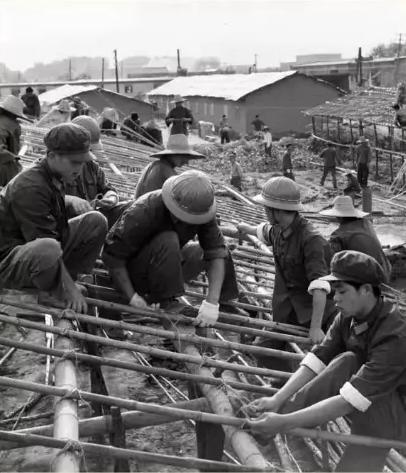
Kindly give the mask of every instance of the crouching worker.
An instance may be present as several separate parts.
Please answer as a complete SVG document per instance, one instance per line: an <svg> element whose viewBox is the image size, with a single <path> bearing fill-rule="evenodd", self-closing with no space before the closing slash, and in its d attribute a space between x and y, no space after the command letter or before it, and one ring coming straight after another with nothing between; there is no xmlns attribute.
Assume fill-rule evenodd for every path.
<svg viewBox="0 0 406 473"><path fill-rule="evenodd" d="M89 152L90 142L89 133L82 127L70 123L54 126L44 137L47 153L46 157L21 173L0 192L0 287L15 289L33 288L48 292L66 301L67 307L84 313L87 309L85 300L78 287L74 282L79 273L90 272L104 242L107 231L107 222L103 215L95 211L87 212L68 221L65 203L64 182L79 174L84 163L92 159Z"/></svg>
<svg viewBox="0 0 406 473"><path fill-rule="evenodd" d="M184 294L184 283L196 277L202 270L207 269L209 284L207 296L200 307L197 321L197 325L210 326L217 322L220 300L230 300L238 297L238 293L233 264L223 236L216 222L216 204L213 188L206 174L196 171L188 171L166 180L161 189L145 194L132 203L109 232L104 246L103 259L117 288L122 292L131 306L144 308L151 304L159 304L161 308L169 310L180 305L176 298ZM199 243L192 242L197 235Z"/></svg>
<svg viewBox="0 0 406 473"><path fill-rule="evenodd" d="M272 397L259 399L248 406L251 415L265 413L256 420L249 421L249 426L253 433L270 436L299 427L314 427L343 416L349 416L351 423L351 434L406 441L406 406L405 402L406 384L406 321L393 304L383 301L380 294L380 288L385 276L382 268L376 260L370 256L356 251L341 251L333 257L330 275L321 279L330 282L335 293L334 300L340 312L336 317L322 343L313 348L302 361L300 367L284 386ZM382 471L389 449L368 447L361 445L347 445L335 471Z"/></svg>

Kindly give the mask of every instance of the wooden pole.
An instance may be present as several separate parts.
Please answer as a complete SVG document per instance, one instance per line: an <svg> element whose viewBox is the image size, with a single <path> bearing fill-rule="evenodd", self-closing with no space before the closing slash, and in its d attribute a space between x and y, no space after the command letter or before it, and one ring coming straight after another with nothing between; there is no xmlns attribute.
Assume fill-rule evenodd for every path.
<svg viewBox="0 0 406 473"><path fill-rule="evenodd" d="M77 441L79 438L77 399L66 398L62 397L56 401L55 405L54 424L54 430L53 435L55 439L62 439L65 441ZM77 382L75 365L71 360L62 358L55 364L55 386L69 391L77 389L78 385ZM56 456L52 466L52 470L57 473L78 473L80 470L80 459L74 450L63 450ZM67 351L74 351L74 346L72 340L59 334L55 341L55 345L56 349ZM70 331L72 327L70 321L62 319L57 322L56 327L63 332L65 330Z"/></svg>
<svg viewBox="0 0 406 473"><path fill-rule="evenodd" d="M101 73L101 88L104 89L104 83L105 67L105 59L103 56L102 60Z"/></svg>
<svg viewBox="0 0 406 473"><path fill-rule="evenodd" d="M118 66L117 51L118 50L114 49L114 54L115 72L116 88L116 92L119 93L120 93L119 77L118 70Z"/></svg>

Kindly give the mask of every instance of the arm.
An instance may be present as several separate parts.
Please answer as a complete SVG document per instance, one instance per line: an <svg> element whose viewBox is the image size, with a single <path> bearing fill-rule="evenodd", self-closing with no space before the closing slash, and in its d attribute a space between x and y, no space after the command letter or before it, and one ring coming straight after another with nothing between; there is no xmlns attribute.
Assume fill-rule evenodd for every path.
<svg viewBox="0 0 406 473"><path fill-rule="evenodd" d="M112 257L110 261L114 265L109 268L109 272L113 280L114 285L124 294L129 302L133 296L135 292L134 288L130 279L128 271L125 264L121 261Z"/></svg>
<svg viewBox="0 0 406 473"><path fill-rule="evenodd" d="M216 258L209 261L208 272L208 293L206 297L206 301L212 304L218 304L223 283L225 274L225 262L224 258Z"/></svg>
<svg viewBox="0 0 406 473"><path fill-rule="evenodd" d="M16 155L8 150L8 144L9 134L6 130L2 129L1 131L0 129L0 164L3 164L14 161L16 157Z"/></svg>
<svg viewBox="0 0 406 473"><path fill-rule="evenodd" d="M324 312L326 304L326 300L327 292L324 290L316 289L312 291L313 302L312 309L312 316L309 335L314 343L319 343L324 338L324 334L322 330L321 330Z"/></svg>

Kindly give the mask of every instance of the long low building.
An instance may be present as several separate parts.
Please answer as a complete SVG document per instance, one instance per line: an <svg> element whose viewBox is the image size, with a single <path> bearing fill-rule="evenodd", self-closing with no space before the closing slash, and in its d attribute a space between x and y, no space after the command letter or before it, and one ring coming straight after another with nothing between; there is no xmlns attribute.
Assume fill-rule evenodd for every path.
<svg viewBox="0 0 406 473"><path fill-rule="evenodd" d="M269 126L274 137L278 137L289 134L299 135L305 133L309 119L302 112L307 109L341 96L344 92L340 89L327 82L293 71L280 72L241 74L228 74L202 75L186 77L179 77L153 90L147 94L150 100L156 102L162 111L168 111L175 95L181 95L188 99L188 105L196 120L208 121L218 124L223 114L227 115L231 127L242 135L250 132L252 122L257 114L263 122Z"/></svg>

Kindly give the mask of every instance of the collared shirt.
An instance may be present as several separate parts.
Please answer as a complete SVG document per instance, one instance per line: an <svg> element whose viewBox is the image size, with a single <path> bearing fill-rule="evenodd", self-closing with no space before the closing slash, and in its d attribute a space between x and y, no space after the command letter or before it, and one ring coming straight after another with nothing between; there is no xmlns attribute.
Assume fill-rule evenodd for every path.
<svg viewBox="0 0 406 473"><path fill-rule="evenodd" d="M129 259L136 256L153 237L165 231L175 231L179 238L179 243L181 248L189 241L197 236L204 253L204 258L208 260L219 258L227 258L228 254L224 238L215 219L205 224L199 225L191 225L179 221L175 222L171 214L162 201L161 189L144 195L135 201L122 215L107 235L103 253L103 260L108 267L124 266Z"/></svg>
<svg viewBox="0 0 406 473"><path fill-rule="evenodd" d="M391 270L391 266L387 258L382 249L380 242L371 222L365 218L361 219L350 220L342 222L336 230L331 234L330 241L331 248L334 253L344 250L352 250L361 252L369 255L376 259L381 265L383 268L386 276L389 282Z"/></svg>
<svg viewBox="0 0 406 473"><path fill-rule="evenodd" d="M356 148L356 156L357 164L369 164L371 157L371 149L369 145L368 144L364 144L360 143Z"/></svg>
<svg viewBox="0 0 406 473"><path fill-rule="evenodd" d="M175 170L171 164L163 157L162 159L158 159L147 166L143 171L140 177L136 187L135 194L136 199L141 196L149 192L156 190L161 189L165 181L170 177L176 175Z"/></svg>
<svg viewBox="0 0 406 473"><path fill-rule="evenodd" d="M312 312L313 298L308 292L310 283L329 273L330 250L328 242L319 234L307 220L298 214L290 226L283 230L278 225L274 226L268 223L262 224L258 230L258 236L265 243L273 247L276 270L275 283L272 304L274 320L282 322L295 322L289 319L293 310L299 323L304 324L311 320ZM328 297L325 312L325 318L334 313L335 309L333 301Z"/></svg>
<svg viewBox="0 0 406 473"><path fill-rule="evenodd" d="M361 321L351 318L344 318L341 313L337 315L322 343L312 349L301 363L318 374L338 355L347 351L355 353L360 361L361 367L343 386L340 391L341 396L355 408L363 412L367 410L373 401L397 390L403 396L406 392L406 319L395 308L393 304L379 300L375 307L365 319Z"/></svg>
<svg viewBox="0 0 406 473"><path fill-rule="evenodd" d="M323 158L324 162L324 167L328 168L335 167L337 164L337 152L335 148L328 147L321 151L320 157Z"/></svg>
<svg viewBox="0 0 406 473"><path fill-rule="evenodd" d="M63 246L68 237L69 229L64 199L63 183L51 171L46 159L38 160L32 167L23 171L10 182L0 193L0 259L4 258L15 246L24 244L39 238L52 238L61 242Z"/></svg>
<svg viewBox="0 0 406 473"><path fill-rule="evenodd" d="M103 195L109 191L115 191L114 187L109 183L103 170L99 164L93 160L85 163L82 167L81 173L74 179L70 182L65 184L65 189L66 195L70 195L79 197L88 201L93 201L99 194Z"/></svg>
<svg viewBox="0 0 406 473"><path fill-rule="evenodd" d="M171 134L183 134L188 135L188 126L191 126L193 123L193 116L190 110L185 107L181 106L176 106L170 111L165 120L168 127L171 123L168 119L172 118L176 120L172 122ZM182 118L191 119L189 122L181 121Z"/></svg>
<svg viewBox="0 0 406 473"><path fill-rule="evenodd" d="M231 165L231 171L230 176L231 178L236 177L242 178L243 176L243 172L240 164L235 162L235 163Z"/></svg>

